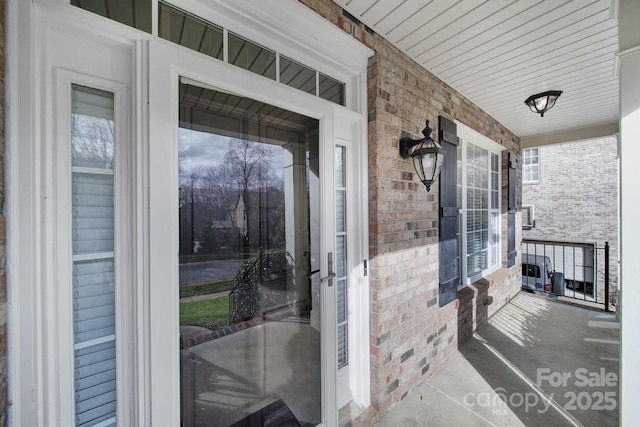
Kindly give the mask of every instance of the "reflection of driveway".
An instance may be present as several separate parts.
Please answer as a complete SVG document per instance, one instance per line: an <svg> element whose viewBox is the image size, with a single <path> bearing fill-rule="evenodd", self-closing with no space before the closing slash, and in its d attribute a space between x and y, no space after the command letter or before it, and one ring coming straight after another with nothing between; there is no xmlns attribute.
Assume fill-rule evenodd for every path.
<svg viewBox="0 0 640 427"><path fill-rule="evenodd" d="M183 264L179 266L179 282L181 286L205 283L217 282L231 279L237 273L244 261L242 260L226 260L224 261L215 261L187 264Z"/></svg>

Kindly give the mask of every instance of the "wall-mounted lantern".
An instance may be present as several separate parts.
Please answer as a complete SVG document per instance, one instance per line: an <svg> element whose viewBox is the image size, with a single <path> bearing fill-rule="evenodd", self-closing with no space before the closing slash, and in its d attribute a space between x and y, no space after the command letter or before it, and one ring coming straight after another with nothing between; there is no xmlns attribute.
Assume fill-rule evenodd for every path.
<svg viewBox="0 0 640 427"><path fill-rule="evenodd" d="M529 107L532 112L540 114L542 118L545 112L552 108L554 106L557 99L562 93L562 91L552 91L554 90L533 95L525 100L525 104Z"/></svg>
<svg viewBox="0 0 640 427"><path fill-rule="evenodd" d="M425 138L418 140L414 140L406 138L401 138L399 147L401 157L406 158L411 157L417 174L429 193L431 186L438 176L441 168L445 153L440 144L434 141L430 136L432 130L429 126L429 122L427 119L425 128L422 132Z"/></svg>

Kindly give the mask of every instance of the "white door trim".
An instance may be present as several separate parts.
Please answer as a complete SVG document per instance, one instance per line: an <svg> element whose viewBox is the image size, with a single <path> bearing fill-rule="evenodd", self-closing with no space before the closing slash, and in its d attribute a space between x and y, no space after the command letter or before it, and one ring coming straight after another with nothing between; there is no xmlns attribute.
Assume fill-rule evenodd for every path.
<svg viewBox="0 0 640 427"><path fill-rule="evenodd" d="M176 45L162 41L152 42L150 48L150 136L149 159L150 207L149 211L150 307L149 334L150 338L152 411L151 420L169 420L176 425L180 422L179 334L178 291L178 106L178 80L182 76L228 92L248 97L318 119L320 123L321 176L333 177L334 150L333 108L326 102L296 90L268 81L257 75L220 62L211 60L194 52L186 52ZM337 369L335 354L337 338L333 321L336 317L335 304L322 303L321 354L323 401L323 420L337 420L335 373ZM322 276L328 275L327 252L335 252L335 224L333 220L334 198L334 182L324 178L319 182L323 207L320 216L322 227L320 246ZM321 285L321 301L335 301L335 286Z"/></svg>
<svg viewBox="0 0 640 427"><path fill-rule="evenodd" d="M70 425L73 421L73 325L71 313L70 245L70 150L69 130L71 82L115 92L118 139L122 142L133 140L131 113L133 44L105 38L78 38L73 26L49 25L43 14L21 2L18 7L14 2L9 9L9 22L20 22L20 27L9 29L8 50L13 60L8 62L7 145L7 188L15 188L16 192L7 194L8 225L7 246L10 290L8 324L10 341L8 351L11 412L11 425ZM135 419L137 410L135 352L131 348L137 329L133 315L134 301L129 246L136 241L132 237L133 211L127 208L114 211L121 230L116 238L116 252L128 251L117 272L120 289L117 298L120 305L117 323L118 363L118 395L123 404L118 410L121 421ZM129 167L123 165L133 159L127 142L116 152L118 173L128 184L117 183L118 199L127 200L133 199ZM19 55L11 55L17 48Z"/></svg>
<svg viewBox="0 0 640 427"><path fill-rule="evenodd" d="M51 267L45 267L55 258L46 235L52 224L47 215L51 212L50 177L49 121L45 115L52 75L47 65L52 58L45 29L71 33L127 51L132 59L131 68L123 71L129 73L132 129L136 142L131 162L135 184L129 199L137 215L134 226L137 242L133 244L136 286L132 300L135 310L132 321L138 324L133 333L134 347L139 354L136 366L137 425L149 425L152 406L156 407L161 403L151 401L152 390L150 361L153 339L141 325L153 316L148 246L142 244L156 227L145 214L149 208L148 178L152 173L145 155L155 140L148 134L154 130L149 126L147 76L150 71L144 47L150 43L167 44L182 56L186 49L72 6L65 0L7 0L6 153L6 176L8 319L8 389L11 406L10 422L15 425L56 425L60 408L51 400L56 386L47 377L58 356L49 354L51 324L47 321L53 308L45 286L50 280ZM257 33L260 42L347 83L347 107L338 106L249 74L245 79L262 90L249 95L267 102L285 98L299 100L282 102L280 106L321 119L322 139L335 140L336 118L348 117L355 129L356 174L358 182L355 192L360 232L353 244L357 245L355 270L362 271L362 262L368 258L367 133L366 83L367 59L373 52L298 2L273 0L257 3L247 0L235 2L192 0L174 0L179 7L194 6L190 11L220 12L221 23L247 37ZM353 395L359 406L369 406L368 276L357 277L359 296L355 325L360 356L351 363L358 367L357 392ZM227 81L242 70L207 60L217 70L227 70L216 76L215 82ZM212 76L207 72L189 74L192 78L205 81ZM333 201L333 189L322 188L323 195ZM338 362L325 354L327 367ZM333 412L325 417L331 423L338 418ZM333 144L328 144L329 158L333 159ZM326 272L326 257L323 253L322 268ZM85 59L84 65L100 66ZM326 318L335 318L335 313L325 313ZM65 64L73 70L75 60ZM177 68L171 71L176 75L184 71ZM281 25L286 14L288 26ZM100 72L111 72L107 65Z"/></svg>

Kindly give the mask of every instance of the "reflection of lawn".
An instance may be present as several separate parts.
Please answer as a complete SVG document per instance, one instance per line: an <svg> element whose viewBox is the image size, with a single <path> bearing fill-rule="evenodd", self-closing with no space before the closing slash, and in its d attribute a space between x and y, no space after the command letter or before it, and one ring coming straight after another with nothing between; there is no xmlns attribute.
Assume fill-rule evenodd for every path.
<svg viewBox="0 0 640 427"><path fill-rule="evenodd" d="M191 302L180 303L180 326L189 325L198 326L214 330L229 325L229 299L227 295L222 297Z"/></svg>
<svg viewBox="0 0 640 427"><path fill-rule="evenodd" d="M202 295L214 293L218 292L229 291L233 288L233 280L227 280L214 283L208 283L195 285L185 286L180 286L180 298L189 296Z"/></svg>

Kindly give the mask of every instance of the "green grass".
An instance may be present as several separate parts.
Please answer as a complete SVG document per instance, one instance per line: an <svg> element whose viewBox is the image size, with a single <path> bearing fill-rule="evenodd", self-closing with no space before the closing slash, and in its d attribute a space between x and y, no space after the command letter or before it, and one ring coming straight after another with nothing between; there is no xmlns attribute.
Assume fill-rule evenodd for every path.
<svg viewBox="0 0 640 427"><path fill-rule="evenodd" d="M189 325L198 326L213 330L229 325L229 299L226 295L222 297L192 302L180 303L180 326Z"/></svg>
<svg viewBox="0 0 640 427"><path fill-rule="evenodd" d="M233 288L233 280L229 280L220 282L200 284L187 286L180 286L179 290L180 294L180 298L191 296L202 295L220 292L229 291Z"/></svg>
<svg viewBox="0 0 640 427"><path fill-rule="evenodd" d="M257 252L250 252L244 253L232 252L234 253L222 254L200 254L184 255L180 255L179 260L180 264L186 264L202 262L206 262L222 260L227 260L248 259L257 254Z"/></svg>

